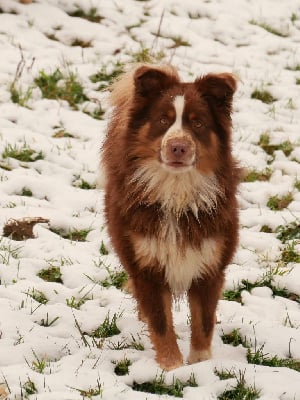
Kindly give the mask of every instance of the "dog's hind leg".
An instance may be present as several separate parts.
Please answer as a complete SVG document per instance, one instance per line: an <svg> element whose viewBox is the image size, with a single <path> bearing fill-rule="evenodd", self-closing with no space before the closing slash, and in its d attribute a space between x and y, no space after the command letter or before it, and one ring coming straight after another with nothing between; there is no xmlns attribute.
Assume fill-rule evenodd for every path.
<svg viewBox="0 0 300 400"><path fill-rule="evenodd" d="M208 360L211 356L211 344L214 328L216 321L216 309L223 285L224 279L223 272L220 272L207 278L194 281L192 284L188 294L191 314L191 339L190 352L188 360L190 364L200 361Z"/></svg>
<svg viewBox="0 0 300 400"><path fill-rule="evenodd" d="M173 325L172 310L172 295L169 288L165 283L161 275L153 273L151 270L143 270L137 275L131 278L134 284L134 295L137 301L139 312L143 320L147 322L151 338L156 354L156 359L162 369L169 370L176 368L182 365L182 356L179 350Z"/></svg>

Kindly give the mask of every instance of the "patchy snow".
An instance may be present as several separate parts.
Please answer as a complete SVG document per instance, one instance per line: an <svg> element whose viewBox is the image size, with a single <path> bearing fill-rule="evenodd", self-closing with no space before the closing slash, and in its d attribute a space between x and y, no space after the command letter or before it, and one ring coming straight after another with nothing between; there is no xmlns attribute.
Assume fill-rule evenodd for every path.
<svg viewBox="0 0 300 400"><path fill-rule="evenodd" d="M89 78L101 70L111 73L119 64L131 62L148 49L179 68L182 77L189 80L210 71L229 71L239 75L240 82L234 105L234 153L244 167L261 173L269 170L270 176L266 181L242 182L239 193L241 231L239 248L227 273L225 291L235 290L246 281L256 285L252 290L242 287L239 302L222 299L219 303L212 360L181 368L164 374L166 385L178 378L185 384L193 375L198 386L183 388L184 399L216 399L226 390L236 385L236 378L220 380L215 370L243 374L246 384L259 390L262 400L300 400L300 269L299 240L283 243L278 236L278 227L293 222L299 225L300 211L300 51L300 9L298 0L274 1L221 0L217 2L186 0L108 1L102 0L33 0L32 4L24 5L15 0L0 0L0 206L0 229L10 220L26 217L44 217L50 221L33 227L34 238L18 241L5 237L0 238L0 399L77 400L84 398L137 400L169 397L134 391L131 385L159 378L162 372L157 365L145 325L138 320L134 302L128 293L108 284L112 273L120 270L119 262L111 248L104 224L102 191L94 188L102 180L101 169L97 178L101 146L105 133L105 120L92 118L93 112L105 107L106 94ZM57 68L65 75L74 74L82 84L86 98L74 110L66 100L45 99L34 81L41 72L52 74ZM290 368L258 365L247 363L247 348L223 343L221 337L237 330L253 351L260 348L265 357L298 360L298 372ZM174 305L174 317L179 345L186 360L189 341L188 306L184 299ZM89 335L107 319L114 316L120 333L105 339L93 338ZM31 162L3 156L9 146L16 149L29 148L42 158ZM280 211L272 210L269 205L270 197L292 195L291 203ZM44 281L39 272L51 268L60 268L62 283ZM271 105L250 97L255 89L270 91L276 99ZM268 134L272 145L279 145L270 156L258 143L262 134ZM125 359L130 360L129 372L122 377L115 373L115 364ZM79 9L102 16L98 23L71 14ZM86 230L86 241L78 241L58 235ZM23 99L23 105L11 101L11 88L17 89ZM294 251L295 259L287 259L282 256L289 249ZM34 295L42 294L49 300L44 304L36 300ZM293 146L287 153L280 145L288 140ZM264 284L269 276L277 293ZM283 297L279 290L284 288L289 295ZM91 188L85 191L83 182Z"/></svg>

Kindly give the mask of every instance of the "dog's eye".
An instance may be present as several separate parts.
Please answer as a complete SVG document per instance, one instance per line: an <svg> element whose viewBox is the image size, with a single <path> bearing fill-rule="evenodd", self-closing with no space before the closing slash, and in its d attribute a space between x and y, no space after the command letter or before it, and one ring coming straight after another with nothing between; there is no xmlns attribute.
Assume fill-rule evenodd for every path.
<svg viewBox="0 0 300 400"><path fill-rule="evenodd" d="M169 122L168 118L164 117L161 117L160 120L160 124L163 125L164 125L164 126L169 124Z"/></svg>
<svg viewBox="0 0 300 400"><path fill-rule="evenodd" d="M203 125L201 121L199 120L192 120L191 122L193 127L196 128L201 128Z"/></svg>

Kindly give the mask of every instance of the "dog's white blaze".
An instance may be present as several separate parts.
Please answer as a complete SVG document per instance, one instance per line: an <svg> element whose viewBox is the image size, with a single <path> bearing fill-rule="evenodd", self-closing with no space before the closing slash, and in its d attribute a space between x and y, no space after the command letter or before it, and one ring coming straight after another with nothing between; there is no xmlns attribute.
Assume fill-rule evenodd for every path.
<svg viewBox="0 0 300 400"><path fill-rule="evenodd" d="M173 102L176 114L176 118L174 123L170 128L169 130L171 131L175 131L182 130L182 121L184 108L185 102L184 96L176 96Z"/></svg>
<svg viewBox="0 0 300 400"><path fill-rule="evenodd" d="M163 139L162 140L162 147L166 144L167 140L171 138L172 137L178 137L183 136L182 121L185 102L184 96L176 96L173 102L173 103L175 110L176 117L174 122L169 128L164 135Z"/></svg>
<svg viewBox="0 0 300 400"><path fill-rule="evenodd" d="M175 109L175 113L176 117L174 122L169 128L164 135L162 139L161 146L161 158L163 162L162 164L164 168L173 172L175 171L173 168L168 166L168 161L166 157L166 151L167 145L169 140L178 138L179 139L185 138L185 140L189 142L194 151L194 153L188 164L183 167L181 167L180 171L176 171L180 173L190 171L195 160L195 145L189 133L184 130L182 122L183 120L183 114L185 105L185 101L184 96L175 96L173 103Z"/></svg>
<svg viewBox="0 0 300 400"><path fill-rule="evenodd" d="M135 239L134 246L137 261L142 260L146 267L151 267L153 263L158 262L165 273L165 278L171 289L175 295L180 295L189 289L193 280L204 276L204 275L213 273L218 262L219 248L220 244L217 240L210 238L203 240L202 244L200 248L195 248L188 246L183 250L178 248L175 237L174 226L170 221L170 237L163 237L140 237ZM165 226L164 231L168 230Z"/></svg>

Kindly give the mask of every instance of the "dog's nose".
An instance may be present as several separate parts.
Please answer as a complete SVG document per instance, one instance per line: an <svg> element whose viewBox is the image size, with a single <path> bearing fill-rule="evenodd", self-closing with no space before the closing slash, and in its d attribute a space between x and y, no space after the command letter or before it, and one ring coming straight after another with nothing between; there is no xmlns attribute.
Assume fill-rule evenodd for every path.
<svg viewBox="0 0 300 400"><path fill-rule="evenodd" d="M183 157L185 153L186 153L188 148L188 144L185 142L181 141L178 141L170 143L170 149L172 154L173 152L173 155L179 158Z"/></svg>
<svg viewBox="0 0 300 400"><path fill-rule="evenodd" d="M172 138L167 141L165 146L162 150L162 158L165 163L170 165L177 166L181 166L190 165L193 163L195 150L192 141L188 140L185 138Z"/></svg>

